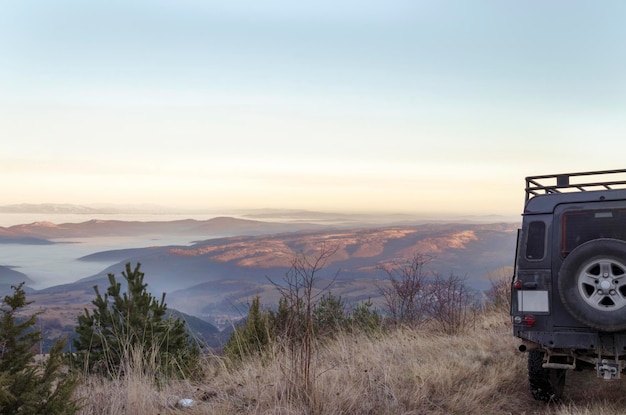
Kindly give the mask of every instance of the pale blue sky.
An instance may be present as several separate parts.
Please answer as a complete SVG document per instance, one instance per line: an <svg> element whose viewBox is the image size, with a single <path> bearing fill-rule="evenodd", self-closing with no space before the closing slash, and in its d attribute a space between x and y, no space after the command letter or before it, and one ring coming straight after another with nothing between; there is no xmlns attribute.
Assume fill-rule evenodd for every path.
<svg viewBox="0 0 626 415"><path fill-rule="evenodd" d="M524 175L626 168L626 4L622 1L399 1L221 1L24 1L1 1L0 26L0 172L3 182L0 203L155 203L168 206L216 209L273 207L321 210L511 214L522 209Z"/></svg>

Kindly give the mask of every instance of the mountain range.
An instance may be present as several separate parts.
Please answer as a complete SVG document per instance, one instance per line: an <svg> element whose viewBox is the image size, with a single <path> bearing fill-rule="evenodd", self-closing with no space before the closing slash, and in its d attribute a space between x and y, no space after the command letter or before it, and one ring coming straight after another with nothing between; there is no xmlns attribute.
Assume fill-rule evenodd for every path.
<svg viewBox="0 0 626 415"><path fill-rule="evenodd" d="M277 285L282 284L296 254L314 258L323 245L337 250L317 276L320 287L330 284L330 291L350 304L370 299L379 307L383 306L380 288L387 278L382 268L389 265L406 263L417 253L432 258L426 268L443 275L452 274L466 278L466 283L477 290L488 289L492 276L509 273L513 263L517 224L508 222L492 223L433 223L384 226L339 226L302 222L272 222L219 217L205 221L187 220L160 222L131 222L111 220L92 220L80 223L58 224L43 222L0 228L0 243L53 243L58 238L147 235L222 235L216 238L200 239L189 245L172 245L102 251L81 257L79 261L100 261L114 264L97 273L67 284L29 291L29 299L61 326L67 328L78 313L90 305L96 284L103 291L108 285L107 274L115 274L119 281L126 263L140 263L149 289L157 297L165 291L168 306L188 315L198 317L223 329L245 315L247 304L258 294L263 304L276 304L278 299ZM29 277L11 268L9 264L0 264L1 289L20 281L31 281Z"/></svg>

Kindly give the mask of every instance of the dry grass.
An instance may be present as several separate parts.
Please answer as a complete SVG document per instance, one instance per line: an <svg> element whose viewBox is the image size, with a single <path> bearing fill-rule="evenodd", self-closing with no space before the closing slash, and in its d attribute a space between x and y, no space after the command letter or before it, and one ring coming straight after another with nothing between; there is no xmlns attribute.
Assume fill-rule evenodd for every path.
<svg viewBox="0 0 626 415"><path fill-rule="evenodd" d="M304 396L292 371L289 356L277 352L269 359L252 359L239 366L231 367L220 356L206 356L203 381L171 381L160 388L138 369L125 378L111 381L86 378L77 393L86 400L82 415L127 414L139 415L172 414L269 414L280 415L303 414L345 415L438 414L614 415L626 413L626 395L621 381L610 383L595 379L594 372L568 373L564 403L556 407L533 401L529 392L526 375L526 356L517 351L518 340L512 337L507 315L493 313L480 316L473 330L454 336L438 335L431 331L405 329L374 337L362 335L340 335L337 340L318 347L314 359L312 371L315 381L308 395ZM194 406L187 408L176 407L179 398L194 398Z"/></svg>

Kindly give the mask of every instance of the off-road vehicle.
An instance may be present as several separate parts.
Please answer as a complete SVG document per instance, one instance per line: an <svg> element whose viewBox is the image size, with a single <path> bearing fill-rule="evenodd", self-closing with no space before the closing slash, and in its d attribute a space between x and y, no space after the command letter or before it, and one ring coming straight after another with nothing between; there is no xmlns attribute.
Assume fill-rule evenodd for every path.
<svg viewBox="0 0 626 415"><path fill-rule="evenodd" d="M626 364L626 169L526 177L525 202L521 228L518 232L515 267L511 290L511 312L514 335L522 340L519 350L528 353L528 375L532 396L538 400L551 401L558 400L563 392L567 370L595 370L598 377L608 380L619 379Z"/></svg>

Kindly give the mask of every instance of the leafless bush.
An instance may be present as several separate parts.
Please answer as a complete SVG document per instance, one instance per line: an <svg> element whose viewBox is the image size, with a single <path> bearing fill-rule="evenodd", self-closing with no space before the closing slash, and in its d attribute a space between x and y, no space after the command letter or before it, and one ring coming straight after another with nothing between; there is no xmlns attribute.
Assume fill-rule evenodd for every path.
<svg viewBox="0 0 626 415"><path fill-rule="evenodd" d="M486 292L487 299L485 305L486 310L505 313L509 313L511 304L511 297L510 299L511 290L512 270L504 268L488 275L491 285Z"/></svg>
<svg viewBox="0 0 626 415"><path fill-rule="evenodd" d="M311 367L315 349L315 333L314 316L315 306L319 298L326 292L334 279L325 287L319 288L315 287L320 272L327 264L329 260L337 251L339 247L322 244L318 254L314 256L308 256L303 253L297 254L291 261L291 267L287 272L281 284L271 281L278 290L281 296L275 323L277 337L283 341L286 351L290 357L290 366L285 374L292 386L291 393L305 401L309 407L315 407L314 377L311 373Z"/></svg>
<svg viewBox="0 0 626 415"><path fill-rule="evenodd" d="M415 326L424 323L428 317L427 300L425 296L425 292L428 283L427 280L428 272L423 268L432 261L432 257L419 253L415 253L411 259L403 264L395 263L379 267L386 274L391 286L383 287L378 287L384 299L387 311L392 321L397 324Z"/></svg>
<svg viewBox="0 0 626 415"><path fill-rule="evenodd" d="M436 323L443 333L451 335L457 334L472 321L477 310L476 304L477 300L476 294L468 288L465 282L465 278L452 274L447 277L442 277L435 272L433 281L429 284L428 291L428 314L431 318Z"/></svg>
<svg viewBox="0 0 626 415"><path fill-rule="evenodd" d="M379 287L384 299L389 317L392 323L409 326L419 326L430 321L446 334L455 334L470 321L475 311L476 295L466 286L464 278L452 274L446 278L442 277L436 272L425 270L425 266L432 261L433 257L416 252L411 259L402 265L397 263L379 268L387 274L390 284L385 287Z"/></svg>

